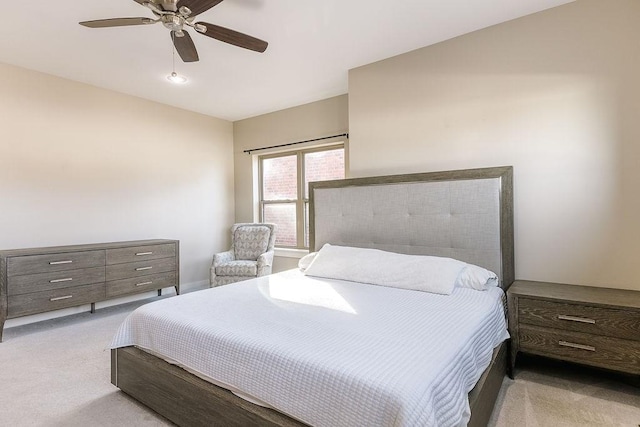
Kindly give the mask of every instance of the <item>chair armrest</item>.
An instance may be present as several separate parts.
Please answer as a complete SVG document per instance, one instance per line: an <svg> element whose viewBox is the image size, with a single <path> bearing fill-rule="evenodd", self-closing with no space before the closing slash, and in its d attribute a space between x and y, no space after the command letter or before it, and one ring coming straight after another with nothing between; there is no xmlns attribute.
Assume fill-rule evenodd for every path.
<svg viewBox="0 0 640 427"><path fill-rule="evenodd" d="M219 265L226 262L233 261L235 257L233 253L230 249L229 251L214 254L213 259L212 267L214 268Z"/></svg>
<svg viewBox="0 0 640 427"><path fill-rule="evenodd" d="M275 250L271 250L260 255L257 259L257 276L261 276L271 274L272 270L273 260L275 254Z"/></svg>

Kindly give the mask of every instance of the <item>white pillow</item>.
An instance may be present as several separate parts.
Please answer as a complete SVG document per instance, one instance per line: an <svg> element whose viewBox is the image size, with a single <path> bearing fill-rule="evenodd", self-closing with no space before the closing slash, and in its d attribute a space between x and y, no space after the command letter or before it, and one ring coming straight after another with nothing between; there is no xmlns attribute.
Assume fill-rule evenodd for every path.
<svg viewBox="0 0 640 427"><path fill-rule="evenodd" d="M490 287L494 287L498 285L498 279L496 274L481 267L471 264L467 264L460 273L456 281L455 286L458 287L468 288L485 291Z"/></svg>
<svg viewBox="0 0 640 427"><path fill-rule="evenodd" d="M308 267L314 259L317 254L317 252L313 252L306 255L299 259L298 266L301 271L304 272Z"/></svg>
<svg viewBox="0 0 640 427"><path fill-rule="evenodd" d="M325 244L304 272L305 275L350 281L429 292L448 295L452 293L456 280L460 273L467 264L463 262L449 258L400 254L373 249L337 246Z"/></svg>

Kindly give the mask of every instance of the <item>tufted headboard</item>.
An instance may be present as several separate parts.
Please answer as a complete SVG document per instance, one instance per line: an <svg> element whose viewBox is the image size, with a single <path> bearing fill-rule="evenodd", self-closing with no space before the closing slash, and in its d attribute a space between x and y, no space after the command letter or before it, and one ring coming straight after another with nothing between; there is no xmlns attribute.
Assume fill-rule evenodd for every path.
<svg viewBox="0 0 640 427"><path fill-rule="evenodd" d="M326 243L345 246L373 248L400 253L450 257L481 266L498 274L502 288L506 290L514 280L513 203L512 180L513 168L502 167L361 178L309 183L309 242L311 250L318 250Z"/></svg>

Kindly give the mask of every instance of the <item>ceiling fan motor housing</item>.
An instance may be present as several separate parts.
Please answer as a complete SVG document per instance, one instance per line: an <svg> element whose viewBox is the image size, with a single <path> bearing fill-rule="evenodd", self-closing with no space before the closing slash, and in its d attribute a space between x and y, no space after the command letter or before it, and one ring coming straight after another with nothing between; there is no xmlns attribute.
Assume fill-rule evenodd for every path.
<svg viewBox="0 0 640 427"><path fill-rule="evenodd" d="M178 0L162 0L161 2L162 8L166 11L177 11L177 4Z"/></svg>

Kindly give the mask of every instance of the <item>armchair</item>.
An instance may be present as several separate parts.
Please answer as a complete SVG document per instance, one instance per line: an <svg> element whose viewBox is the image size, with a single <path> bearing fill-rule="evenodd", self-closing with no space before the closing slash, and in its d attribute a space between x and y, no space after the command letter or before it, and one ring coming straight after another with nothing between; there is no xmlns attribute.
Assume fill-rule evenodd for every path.
<svg viewBox="0 0 640 427"><path fill-rule="evenodd" d="M214 254L210 275L210 286L213 287L271 274L274 254L275 238L275 224L265 223L239 223L232 226L231 231L231 249L225 252Z"/></svg>

